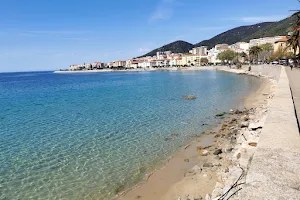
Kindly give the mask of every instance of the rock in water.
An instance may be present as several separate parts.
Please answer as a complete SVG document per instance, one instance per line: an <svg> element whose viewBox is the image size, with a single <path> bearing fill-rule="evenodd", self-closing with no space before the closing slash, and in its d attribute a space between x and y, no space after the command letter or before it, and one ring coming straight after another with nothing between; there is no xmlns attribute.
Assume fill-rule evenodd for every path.
<svg viewBox="0 0 300 200"><path fill-rule="evenodd" d="M205 150L202 152L202 156L207 156L209 153L209 151Z"/></svg>
<svg viewBox="0 0 300 200"><path fill-rule="evenodd" d="M221 149L218 149L212 154L217 155L218 155L222 153L222 150Z"/></svg>
<svg viewBox="0 0 300 200"><path fill-rule="evenodd" d="M186 95L188 96L183 96L184 99L190 100L194 100L198 97L191 95Z"/></svg>
<svg viewBox="0 0 300 200"><path fill-rule="evenodd" d="M205 163L204 162L203 167L212 167L215 166L211 163Z"/></svg>

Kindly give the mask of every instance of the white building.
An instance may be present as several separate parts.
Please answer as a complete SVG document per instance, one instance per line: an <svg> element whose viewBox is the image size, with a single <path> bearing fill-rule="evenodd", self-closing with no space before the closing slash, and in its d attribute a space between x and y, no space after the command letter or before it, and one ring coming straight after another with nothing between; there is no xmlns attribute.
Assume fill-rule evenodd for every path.
<svg viewBox="0 0 300 200"><path fill-rule="evenodd" d="M167 58L168 54L169 55L173 53L170 51L166 51L164 52L157 52L156 59L162 59Z"/></svg>
<svg viewBox="0 0 300 200"><path fill-rule="evenodd" d="M249 45L251 44L244 42L239 42L234 44L233 44L229 46L229 48L236 52L240 52L239 53L243 52L248 53L249 49Z"/></svg>
<svg viewBox="0 0 300 200"><path fill-rule="evenodd" d="M155 66L156 66L156 61L144 61L146 62L142 62L138 63L138 68L151 68Z"/></svg>
<svg viewBox="0 0 300 200"><path fill-rule="evenodd" d="M137 59L128 59L126 62L125 67L128 68L138 68L138 63L139 63Z"/></svg>
<svg viewBox="0 0 300 200"><path fill-rule="evenodd" d="M272 37L267 37L263 38L255 39L250 40L249 48L253 47L254 46L258 46L263 44L270 43L274 45L276 41L277 41L283 38L285 36L276 36Z"/></svg>
<svg viewBox="0 0 300 200"><path fill-rule="evenodd" d="M207 57L210 63L213 63L215 65L222 62L220 61L222 60L217 59L219 53L221 53L221 52L229 49L229 45L227 44L217 44L216 46L208 51L208 57Z"/></svg>
<svg viewBox="0 0 300 200"><path fill-rule="evenodd" d="M177 59L172 59L169 61L169 65L173 67L173 66L177 66L178 65L177 62L178 57Z"/></svg>
<svg viewBox="0 0 300 200"><path fill-rule="evenodd" d="M199 46L201 47L196 47L191 50L190 53L195 54L193 55L197 55L206 56L208 54L207 49L207 47L205 46Z"/></svg>

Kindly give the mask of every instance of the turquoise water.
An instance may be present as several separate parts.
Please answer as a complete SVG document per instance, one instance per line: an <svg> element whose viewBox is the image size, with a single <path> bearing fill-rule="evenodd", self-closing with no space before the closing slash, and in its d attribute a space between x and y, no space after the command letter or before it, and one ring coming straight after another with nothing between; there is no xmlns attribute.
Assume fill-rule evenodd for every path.
<svg viewBox="0 0 300 200"><path fill-rule="evenodd" d="M152 72L72 74L54 74L50 72L6 73L0 74L0 195L1 199L108 199L114 196L119 190L131 186L143 178L145 174L155 166L164 162L170 155L209 127L203 124L213 125L217 120L213 117L218 113L237 107L242 97L258 87L260 82L257 78L213 71L200 71L196 72ZM197 99L193 101L185 100L182 95L197 95ZM171 133L177 133L178 137L172 137Z"/></svg>

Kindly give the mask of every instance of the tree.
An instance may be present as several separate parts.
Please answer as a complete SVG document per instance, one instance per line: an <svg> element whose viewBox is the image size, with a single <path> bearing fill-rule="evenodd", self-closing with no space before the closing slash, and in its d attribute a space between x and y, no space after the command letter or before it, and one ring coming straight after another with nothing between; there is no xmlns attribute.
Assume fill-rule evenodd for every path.
<svg viewBox="0 0 300 200"><path fill-rule="evenodd" d="M262 50L263 49L259 46L254 46L250 48L249 52L252 62L254 61L254 57L258 63L259 59L259 55Z"/></svg>
<svg viewBox="0 0 300 200"><path fill-rule="evenodd" d="M204 57L200 59L200 63L205 65L210 61L206 58Z"/></svg>
<svg viewBox="0 0 300 200"><path fill-rule="evenodd" d="M273 59L271 60L277 60L288 59L293 58L293 53L289 51L287 51L287 48L279 47L277 51L273 53L271 58Z"/></svg>
<svg viewBox="0 0 300 200"><path fill-rule="evenodd" d="M293 54L294 64L296 64L299 59L300 43L300 11L298 11L292 16L296 16L297 18L296 22L292 28L291 34L290 32L287 37L288 37L288 47L291 47L293 50Z"/></svg>
<svg viewBox="0 0 300 200"><path fill-rule="evenodd" d="M226 63L230 62L234 60L236 56L236 53L234 51L230 50L225 50L218 54L217 59L221 60L224 64L224 62Z"/></svg>
<svg viewBox="0 0 300 200"><path fill-rule="evenodd" d="M248 56L245 52L241 52L243 53L240 53L240 57L244 58L243 59L243 63L244 62L248 60Z"/></svg>
<svg viewBox="0 0 300 200"><path fill-rule="evenodd" d="M261 50L260 54L262 55L263 59L263 61L269 60L274 50L274 48L272 44L271 43L268 43L260 45Z"/></svg>

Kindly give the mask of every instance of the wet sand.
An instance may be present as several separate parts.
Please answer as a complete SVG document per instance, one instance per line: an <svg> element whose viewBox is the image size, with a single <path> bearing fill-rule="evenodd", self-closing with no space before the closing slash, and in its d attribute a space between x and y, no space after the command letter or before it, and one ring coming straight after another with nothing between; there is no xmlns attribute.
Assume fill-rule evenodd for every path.
<svg viewBox="0 0 300 200"><path fill-rule="evenodd" d="M214 129L206 132L193 142L182 150L176 153L168 162L164 167L146 176L145 181L139 184L134 188L125 192L121 193L117 200L131 200L135 199L150 200L159 199L163 200L178 199L187 195L189 195L196 199L212 193L215 187L217 180L216 172L219 164L217 156L212 153L216 150L230 145L230 141L228 139L231 135L228 130L225 130L228 124L232 124L237 127L239 123L238 119L242 117L245 113L241 112L240 113L227 116L222 124ZM243 99L246 109L255 108L265 103L271 88L271 83L264 79L263 81L258 89ZM213 164L213 168L207 168L203 167L203 163ZM205 149L211 152L206 156L201 155Z"/></svg>

